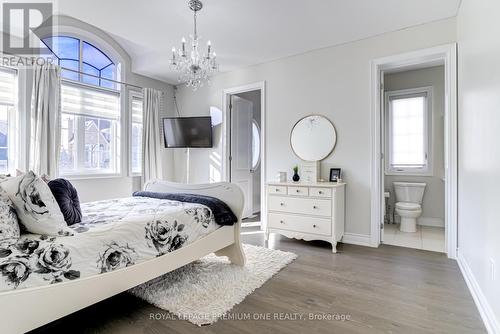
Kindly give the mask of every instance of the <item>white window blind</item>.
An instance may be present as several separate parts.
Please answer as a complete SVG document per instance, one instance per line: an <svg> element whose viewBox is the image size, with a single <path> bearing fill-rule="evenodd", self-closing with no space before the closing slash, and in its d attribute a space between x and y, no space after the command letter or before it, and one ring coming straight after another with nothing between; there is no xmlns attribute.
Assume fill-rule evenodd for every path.
<svg viewBox="0 0 500 334"><path fill-rule="evenodd" d="M13 173L16 167L18 154L17 150L18 142L17 115L17 72L16 70L4 67L0 67L0 173Z"/></svg>
<svg viewBox="0 0 500 334"><path fill-rule="evenodd" d="M120 118L121 113L120 98L120 92L109 89L64 81L61 86L61 109L62 115L60 169L61 174L65 175L76 176L102 174L118 174L120 169L119 148Z"/></svg>
<svg viewBox="0 0 500 334"><path fill-rule="evenodd" d="M143 102L142 98L137 97L133 96L135 97L132 97L132 122L139 123L143 124L142 123L143 119Z"/></svg>
<svg viewBox="0 0 500 334"><path fill-rule="evenodd" d="M392 101L392 113L391 117L392 127L392 165L395 167L418 167L422 168L425 164L424 130L425 114L425 97L414 97L410 98L396 99Z"/></svg>
<svg viewBox="0 0 500 334"><path fill-rule="evenodd" d="M0 67L0 103L4 105L9 105L14 106L16 103L17 87L16 83L17 79L17 72L8 68Z"/></svg>
<svg viewBox="0 0 500 334"><path fill-rule="evenodd" d="M136 96L132 96L131 105L132 120L131 129L131 170L133 174L140 174L142 167L142 144L143 122L143 101L142 97Z"/></svg>
<svg viewBox="0 0 500 334"><path fill-rule="evenodd" d="M98 88L94 88L82 85L75 85L67 83L63 83L61 89L61 107L62 113L66 113L83 116L96 117L117 120L120 116L120 96L119 92L105 90Z"/></svg>
<svg viewBox="0 0 500 334"><path fill-rule="evenodd" d="M389 92L387 97L388 101L387 123L388 127L387 136L387 171L397 173L427 173L429 170L429 162L428 158L429 146L429 131L430 127L429 104L430 93L425 89L417 89L410 92L406 91L400 92Z"/></svg>

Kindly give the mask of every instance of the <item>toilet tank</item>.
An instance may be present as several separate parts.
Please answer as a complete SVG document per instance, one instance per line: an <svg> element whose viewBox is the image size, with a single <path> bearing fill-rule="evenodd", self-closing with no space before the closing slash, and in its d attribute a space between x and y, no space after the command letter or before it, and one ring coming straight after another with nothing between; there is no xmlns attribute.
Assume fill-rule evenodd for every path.
<svg viewBox="0 0 500 334"><path fill-rule="evenodd" d="M394 189L397 202L405 202L416 203L421 204L423 199L424 191L427 183L398 182L393 182Z"/></svg>

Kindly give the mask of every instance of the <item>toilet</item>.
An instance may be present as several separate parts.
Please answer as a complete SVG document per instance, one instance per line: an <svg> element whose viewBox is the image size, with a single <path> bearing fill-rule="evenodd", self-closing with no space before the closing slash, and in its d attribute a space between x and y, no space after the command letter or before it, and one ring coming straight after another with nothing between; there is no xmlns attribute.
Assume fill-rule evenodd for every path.
<svg viewBox="0 0 500 334"><path fill-rule="evenodd" d="M396 214L401 217L400 232L417 232L417 218L421 216L422 212L422 208L421 206L425 188L427 183L396 182L393 182L396 200L395 209Z"/></svg>

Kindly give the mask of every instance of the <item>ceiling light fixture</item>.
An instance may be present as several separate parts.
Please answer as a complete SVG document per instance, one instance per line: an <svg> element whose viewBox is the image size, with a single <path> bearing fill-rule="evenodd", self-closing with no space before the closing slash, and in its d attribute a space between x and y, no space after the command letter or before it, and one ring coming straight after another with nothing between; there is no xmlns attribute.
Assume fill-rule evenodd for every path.
<svg viewBox="0 0 500 334"><path fill-rule="evenodd" d="M216 53L212 51L211 42L207 41L207 53L202 55L199 50L199 37L197 33L197 13L202 9L203 5L201 1L197 0L190 0L188 3L189 8L194 12L194 34L190 35L191 43L191 49L188 54L186 47L186 40L183 36L181 43L181 47L178 51L174 46L172 49L172 57L170 61L171 67L179 73L179 82L183 82L194 90L196 90L203 85L205 81L209 82L209 76L218 71L218 65L216 61Z"/></svg>

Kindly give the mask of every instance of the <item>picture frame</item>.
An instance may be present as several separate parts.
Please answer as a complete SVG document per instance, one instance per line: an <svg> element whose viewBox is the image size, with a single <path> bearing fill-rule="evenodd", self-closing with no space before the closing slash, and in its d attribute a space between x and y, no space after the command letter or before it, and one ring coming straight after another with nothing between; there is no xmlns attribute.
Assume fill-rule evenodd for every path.
<svg viewBox="0 0 500 334"><path fill-rule="evenodd" d="M338 179L341 179L341 168L330 168L329 181L332 182L337 182Z"/></svg>

